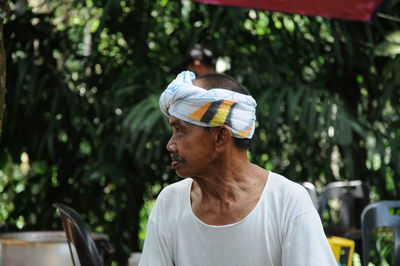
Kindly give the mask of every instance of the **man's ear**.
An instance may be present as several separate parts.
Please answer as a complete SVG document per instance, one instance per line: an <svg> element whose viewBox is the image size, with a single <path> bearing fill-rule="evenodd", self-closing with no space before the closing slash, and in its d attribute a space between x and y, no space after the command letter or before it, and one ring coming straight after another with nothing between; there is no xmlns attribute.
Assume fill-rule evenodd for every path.
<svg viewBox="0 0 400 266"><path fill-rule="evenodd" d="M221 152L227 149L231 143L232 139L232 133L228 126L225 125L220 127L215 128L216 131L215 146L216 151L221 151Z"/></svg>

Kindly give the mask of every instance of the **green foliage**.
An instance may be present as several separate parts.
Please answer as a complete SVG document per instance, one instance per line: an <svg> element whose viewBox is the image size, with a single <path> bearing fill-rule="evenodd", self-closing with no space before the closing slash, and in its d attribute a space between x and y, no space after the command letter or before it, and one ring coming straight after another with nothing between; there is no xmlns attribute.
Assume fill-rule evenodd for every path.
<svg viewBox="0 0 400 266"><path fill-rule="evenodd" d="M281 173L296 181L310 181L320 186L334 180L359 179L370 182L378 199L394 199L400 196L400 134L399 113L400 57L398 53L399 21L378 16L366 23L199 4L184 0L139 1L135 0L84 0L68 1L54 0L40 6L11 5L15 13L5 22L4 33L8 67L6 111L0 154L0 219L8 226L7 230L61 229L52 203L63 202L74 207L93 230L107 233L117 250L116 259L122 266L130 252L140 249L143 238L143 220L150 207L149 203L164 185L178 179L167 169L169 157L164 148L170 133L165 118L158 109L158 96L178 71L187 48L197 42L208 45L228 67L227 73L241 81L258 101L258 124L251 151L253 161L267 168ZM381 13L400 18L399 0L385 2Z"/></svg>
<svg viewBox="0 0 400 266"><path fill-rule="evenodd" d="M380 228L376 230L372 236L371 243L372 247L369 252L369 256L370 260L369 264L385 266L393 265L394 261L394 233L392 228Z"/></svg>

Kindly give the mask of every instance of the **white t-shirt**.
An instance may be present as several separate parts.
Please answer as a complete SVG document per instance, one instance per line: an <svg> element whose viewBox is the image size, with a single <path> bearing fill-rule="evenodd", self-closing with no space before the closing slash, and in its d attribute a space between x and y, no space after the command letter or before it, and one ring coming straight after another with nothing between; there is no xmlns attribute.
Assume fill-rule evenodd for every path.
<svg viewBox="0 0 400 266"><path fill-rule="evenodd" d="M167 187L160 193L149 218L145 242L141 259L140 266L246 266L337 266L323 230L320 218L308 194L304 188L280 175L270 172L268 180L257 205L243 220L233 224L218 226L207 225L197 218L192 211L190 199L190 193L193 180L188 178Z"/></svg>

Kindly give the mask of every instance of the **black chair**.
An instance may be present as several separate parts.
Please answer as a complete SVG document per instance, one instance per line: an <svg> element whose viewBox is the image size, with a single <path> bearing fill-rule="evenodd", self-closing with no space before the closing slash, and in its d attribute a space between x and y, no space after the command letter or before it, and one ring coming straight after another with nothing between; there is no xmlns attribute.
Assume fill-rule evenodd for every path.
<svg viewBox="0 0 400 266"><path fill-rule="evenodd" d="M103 266L102 258L90 233L86 228L78 213L71 208L63 204L57 203L53 205L59 210L61 216L63 229L65 231L72 260L74 266L78 264L75 263L74 253L72 249L71 244L75 247L76 253L78 255L79 261L81 266Z"/></svg>
<svg viewBox="0 0 400 266"><path fill-rule="evenodd" d="M392 228L394 233L394 262L393 266L400 266L400 201L381 201L379 202L371 203L363 210L361 218L362 232L363 254L362 258L364 266L368 265L369 257L369 246L371 238L371 234L375 232L373 231L378 228Z"/></svg>
<svg viewBox="0 0 400 266"><path fill-rule="evenodd" d="M324 187L319 196L319 213L324 222L327 235L334 235L349 238L349 234L356 232L361 233L361 224L360 219L362 210L370 203L370 187L366 184L359 180L352 181L339 181L330 183Z"/></svg>
<svg viewBox="0 0 400 266"><path fill-rule="evenodd" d="M359 180L355 180L353 181L339 181L330 183L324 187L319 196L319 213L322 219L326 235L331 236L337 236L349 239L355 241L355 252L361 255L362 251L361 220L361 216L362 210L370 203L370 186Z"/></svg>

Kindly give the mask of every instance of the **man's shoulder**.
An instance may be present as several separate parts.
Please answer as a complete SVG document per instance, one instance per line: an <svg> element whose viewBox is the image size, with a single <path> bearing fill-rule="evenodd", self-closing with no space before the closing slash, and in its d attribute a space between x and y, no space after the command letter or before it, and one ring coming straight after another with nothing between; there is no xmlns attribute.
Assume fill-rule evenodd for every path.
<svg viewBox="0 0 400 266"><path fill-rule="evenodd" d="M190 189L192 183L192 179L190 178L186 178L182 180L171 184L163 188L158 197L159 200L171 200L172 198L176 198L181 195L185 195Z"/></svg>
<svg viewBox="0 0 400 266"><path fill-rule="evenodd" d="M186 210L188 205L190 206L190 200L189 193L192 180L190 179L185 179L178 182L169 185L162 189L156 200L156 201L151 213L150 218L154 220L162 220L168 223L171 219L175 219L181 212Z"/></svg>
<svg viewBox="0 0 400 266"><path fill-rule="evenodd" d="M303 191L304 189L301 185L291 180L284 176L274 172L270 172L269 177L268 183L273 189L278 190L282 189L284 191Z"/></svg>
<svg viewBox="0 0 400 266"><path fill-rule="evenodd" d="M284 202L287 204L293 204L294 206L305 205L302 207L308 208L311 206L313 206L311 202L310 197L306 189L299 184L279 174L271 172L268 181L267 185L269 185L268 192L270 193L267 193L269 198L273 198L280 203Z"/></svg>

